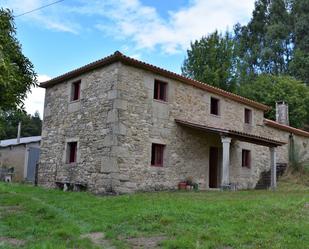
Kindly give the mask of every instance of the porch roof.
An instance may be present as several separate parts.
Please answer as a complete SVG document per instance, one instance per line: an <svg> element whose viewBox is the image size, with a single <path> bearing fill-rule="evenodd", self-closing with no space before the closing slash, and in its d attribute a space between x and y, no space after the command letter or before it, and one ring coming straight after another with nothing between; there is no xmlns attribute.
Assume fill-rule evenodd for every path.
<svg viewBox="0 0 309 249"><path fill-rule="evenodd" d="M225 136L229 137L234 138L240 141L247 142L259 145L261 145L269 147L275 147L283 145L287 143L281 141L275 140L268 138L251 134L238 131L213 127L200 124L186 121L185 120L175 119L175 122L181 125L192 128L200 130L218 134L221 136Z"/></svg>

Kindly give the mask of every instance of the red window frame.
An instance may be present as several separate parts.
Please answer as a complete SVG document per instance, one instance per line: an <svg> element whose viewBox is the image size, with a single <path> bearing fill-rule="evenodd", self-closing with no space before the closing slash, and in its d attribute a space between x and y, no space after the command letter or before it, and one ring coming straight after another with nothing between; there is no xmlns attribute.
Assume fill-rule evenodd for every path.
<svg viewBox="0 0 309 249"><path fill-rule="evenodd" d="M252 122L252 111L250 109L246 108L244 110L244 120L246 124L251 124Z"/></svg>
<svg viewBox="0 0 309 249"><path fill-rule="evenodd" d="M242 152L242 167L251 168L251 152L252 151L248 150L243 149Z"/></svg>
<svg viewBox="0 0 309 249"><path fill-rule="evenodd" d="M165 145L159 144L152 143L151 158L151 166L162 167L163 167L163 163L164 151Z"/></svg>
<svg viewBox="0 0 309 249"><path fill-rule="evenodd" d="M79 100L80 98L80 91L81 81L79 80L80 81L73 82L72 85L72 101Z"/></svg>
<svg viewBox="0 0 309 249"><path fill-rule="evenodd" d="M220 100L216 98L212 97L211 96L210 107L210 112L211 114L219 116L220 112L219 114L219 106Z"/></svg>
<svg viewBox="0 0 309 249"><path fill-rule="evenodd" d="M158 80L155 80L154 83L154 99L163 101L167 101L167 82L162 81Z"/></svg>
<svg viewBox="0 0 309 249"><path fill-rule="evenodd" d="M68 163L76 163L77 159L77 142L69 142L68 145Z"/></svg>

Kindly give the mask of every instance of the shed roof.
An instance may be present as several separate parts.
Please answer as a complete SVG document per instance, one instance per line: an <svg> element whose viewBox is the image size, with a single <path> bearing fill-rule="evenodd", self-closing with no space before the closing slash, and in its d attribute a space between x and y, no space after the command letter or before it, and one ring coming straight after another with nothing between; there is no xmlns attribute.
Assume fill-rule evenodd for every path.
<svg viewBox="0 0 309 249"><path fill-rule="evenodd" d="M4 140L0 140L0 147L15 146L13 145L25 144L37 142L40 142L41 140L41 136L32 136L30 137L21 137L19 143L17 143L17 138Z"/></svg>
<svg viewBox="0 0 309 249"><path fill-rule="evenodd" d="M268 126L275 128L292 133L298 135L306 137L309 137L309 132L308 132L304 130L293 127L287 125L281 124L275 121L268 119L264 119L264 123Z"/></svg>
<svg viewBox="0 0 309 249"><path fill-rule="evenodd" d="M117 50L115 53L102 59L96 61L71 71L47 81L40 84L40 87L47 88L62 82L79 76L82 74L98 68L100 68L113 63L118 62L135 67L150 71L168 78L180 81L186 84L192 85L196 87L207 91L230 99L264 111L271 109L270 107L260 103L243 97L233 93L228 92L216 87L207 84L196 80L191 79L167 70L161 68L138 60L129 57L124 55Z"/></svg>
<svg viewBox="0 0 309 249"><path fill-rule="evenodd" d="M200 130L212 133L216 133L222 136L227 136L233 138L234 138L240 141L247 142L255 144L260 145L271 147L281 146L287 143L280 141L260 136L239 131L227 129L218 128L196 123L191 122L179 119L175 119L175 122L181 125Z"/></svg>

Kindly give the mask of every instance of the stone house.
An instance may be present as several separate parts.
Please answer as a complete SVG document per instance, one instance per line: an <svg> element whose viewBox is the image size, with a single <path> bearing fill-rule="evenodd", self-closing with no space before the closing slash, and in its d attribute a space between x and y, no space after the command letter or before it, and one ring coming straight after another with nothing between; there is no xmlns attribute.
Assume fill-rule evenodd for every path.
<svg viewBox="0 0 309 249"><path fill-rule="evenodd" d="M77 188L82 186L95 193L125 193L137 191L147 191L169 189L177 189L178 183L190 177L198 184L200 189L206 189L232 186L238 189L255 188L263 172L271 170L272 187L276 187L276 163L284 164L288 162L289 141L293 141L309 158L309 133L287 125L287 113L284 103L278 103L278 119L281 123L263 118L269 107L259 103L137 60L116 52L114 54L50 80L41 84L46 90L39 173L39 184L47 187L66 186Z"/></svg>

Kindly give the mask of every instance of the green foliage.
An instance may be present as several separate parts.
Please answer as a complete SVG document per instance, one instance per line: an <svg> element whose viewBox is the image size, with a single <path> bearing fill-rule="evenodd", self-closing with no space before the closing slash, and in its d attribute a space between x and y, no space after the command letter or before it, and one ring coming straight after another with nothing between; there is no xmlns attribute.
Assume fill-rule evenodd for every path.
<svg viewBox="0 0 309 249"><path fill-rule="evenodd" d="M225 35L219 34L216 30L215 32L206 37L200 38L202 39L191 44L191 48L187 52L187 56L182 67L182 74L187 77L207 83L223 89L231 91L235 90L234 57L235 59L234 50L234 44L233 40L231 36L227 31Z"/></svg>
<svg viewBox="0 0 309 249"><path fill-rule="evenodd" d="M33 116L25 113L26 112L18 110L16 111L12 111L4 112L0 117L1 126L3 127L0 131L0 140L5 139L16 138L17 134L18 123L20 122L22 123L21 132L21 137L36 136L41 135L42 124L42 120L41 120L38 112L36 112Z"/></svg>
<svg viewBox="0 0 309 249"><path fill-rule="evenodd" d="M94 196L87 193L65 192L21 185L0 183L0 213L1 217L0 230L0 238L14 238L24 241L25 245L21 248L106 248L101 245L96 245L82 235L94 232L103 232L106 240L119 249L132 248L127 238L144 238L160 236L165 236L160 246L167 249L176 248L262 248L283 248L287 249L306 248L309 243L308 209L303 206L309 202L308 187L300 189L291 188L291 184L286 185L289 189L279 189L275 192L263 191L213 192L175 192L143 193L110 197ZM0 248L9 248L7 244L0 243ZM146 245L140 248L151 248Z"/></svg>
<svg viewBox="0 0 309 249"><path fill-rule="evenodd" d="M291 31L292 27L291 15L289 13L289 6L288 1L280 0L258 0L255 4L255 8L252 15L252 18L247 25L242 26L238 24L234 27L235 35L235 39L238 45L238 55L240 58L239 68L241 79L243 82L260 73L268 73L277 75L287 73L292 54L292 48L291 44L292 40L292 35Z"/></svg>
<svg viewBox="0 0 309 249"><path fill-rule="evenodd" d="M287 76L277 76L262 74L257 77L252 83L242 84L239 90L239 94L248 98L253 99L272 107L272 110L266 113L266 117L271 119L275 119L275 102L282 100L286 101L289 105L289 109L290 125L297 127L303 127L306 121L309 120L309 88L303 83L294 79L294 78Z"/></svg>
<svg viewBox="0 0 309 249"><path fill-rule="evenodd" d="M36 86L36 75L32 64L27 57L22 54L21 46L16 37L16 29L13 20L12 12L1 8L0 11L0 112L14 109L23 108L23 102L26 97L27 92L30 91L31 86Z"/></svg>
<svg viewBox="0 0 309 249"><path fill-rule="evenodd" d="M293 59L290 64L290 68L291 74L295 76L297 79L302 80L306 83L309 88L309 53L306 53L299 49L295 49L294 51L294 55Z"/></svg>
<svg viewBox="0 0 309 249"><path fill-rule="evenodd" d="M294 50L293 59L290 68L291 74L297 78L303 81L309 86L309 28L308 30L309 24L309 0L293 0L292 16L293 20L293 40L295 48Z"/></svg>

